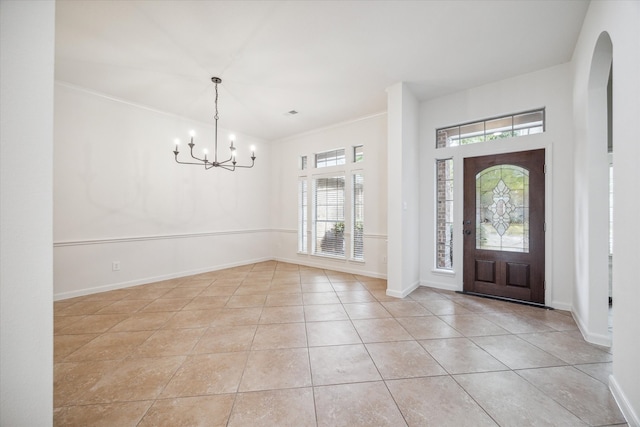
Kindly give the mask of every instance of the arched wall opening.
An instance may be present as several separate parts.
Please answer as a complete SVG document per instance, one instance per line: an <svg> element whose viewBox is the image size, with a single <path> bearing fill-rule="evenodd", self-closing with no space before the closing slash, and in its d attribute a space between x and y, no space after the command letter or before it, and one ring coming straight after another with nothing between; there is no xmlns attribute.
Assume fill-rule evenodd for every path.
<svg viewBox="0 0 640 427"><path fill-rule="evenodd" d="M586 160L588 200L587 232L588 240L587 260L588 270L588 312L586 321L588 333L591 337L599 337L599 344L611 344L609 329L609 259L610 187L609 171L610 157L609 150L610 130L609 115L611 107L608 89L612 67L613 46L608 32L602 32L596 43L592 58L588 84L587 128Z"/></svg>

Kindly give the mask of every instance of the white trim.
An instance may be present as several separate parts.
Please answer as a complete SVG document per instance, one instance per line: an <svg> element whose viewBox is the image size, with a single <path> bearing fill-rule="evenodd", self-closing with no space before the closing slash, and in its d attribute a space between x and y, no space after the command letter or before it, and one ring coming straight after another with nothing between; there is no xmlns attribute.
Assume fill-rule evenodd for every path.
<svg viewBox="0 0 640 427"><path fill-rule="evenodd" d="M274 257L273 260L275 261L301 265L325 270L325 269L369 277L382 279L386 279L387 275L381 273L359 269L350 268L350 265L360 265L364 264L363 262L332 258L328 257L314 257L308 254L298 254L299 258L294 259L283 257ZM335 264L329 265L326 263L318 263L313 261L314 258L320 258L324 261L335 262Z"/></svg>
<svg viewBox="0 0 640 427"><path fill-rule="evenodd" d="M385 240L387 239L387 235L385 234L365 233L363 234L364 238L373 239L378 239ZM280 228L276 229L270 229L266 231L268 231L282 233L293 234L297 234L297 230L291 229L285 229ZM347 234L351 234L349 233L344 233ZM310 231L307 232L310 233Z"/></svg>
<svg viewBox="0 0 640 427"><path fill-rule="evenodd" d="M261 262L273 260L269 257L250 260L244 260L240 262L231 263L203 268L185 271L163 275L150 277L129 281L82 289L73 291L54 294L54 301L58 301L80 296L90 295L103 292L120 289L172 279L204 273Z"/></svg>
<svg viewBox="0 0 640 427"><path fill-rule="evenodd" d="M404 298L410 294L420 286L420 282L416 281L408 288L400 292L401 291L392 290L388 288L387 287L386 294L388 296L399 298Z"/></svg>
<svg viewBox="0 0 640 427"><path fill-rule="evenodd" d="M431 273L438 275L450 277L455 277L456 275L456 271L454 270L445 269L439 268L435 268L431 270Z"/></svg>
<svg viewBox="0 0 640 427"><path fill-rule="evenodd" d="M552 301L551 303L547 303L546 305L555 309L572 312L572 305L568 303L564 302Z"/></svg>
<svg viewBox="0 0 640 427"><path fill-rule="evenodd" d="M421 280L420 285L423 286L438 289L446 290L455 292L460 291L463 289L456 284L442 283L441 283L422 281Z"/></svg>
<svg viewBox="0 0 640 427"><path fill-rule="evenodd" d="M622 413L630 427L640 427L640 417L635 412L631 403L621 388L614 376L610 374L609 379L609 387L612 394Z"/></svg>
<svg viewBox="0 0 640 427"><path fill-rule="evenodd" d="M547 229L544 234L545 254L545 262L544 275L546 283L545 294L545 304L549 306L549 301L553 301L553 266L554 262L553 253L553 160L553 141L545 143L539 143L535 142L516 146L510 145L498 146L495 150L479 151L475 148L483 143L454 147L446 147L450 149L462 149L459 156L454 157L454 200L454 207L457 201L461 199L460 209L454 209L454 236L459 234L458 224L462 223L464 211L464 178L463 171L464 159L472 157L491 155L499 155L543 149L545 153L544 161L546 166L546 171L544 176L545 204L545 214L544 221ZM462 266L461 273L463 274L464 263L463 259L464 255L463 248L454 250L454 265ZM543 133L518 137L520 141L534 140L547 133L545 129ZM571 310L572 308L560 303L563 309ZM455 197L459 189L461 195L459 199ZM462 290L462 275L459 284ZM455 183L460 181L459 188ZM437 158L445 158L445 155ZM456 168L456 159L458 163ZM591 339L599 339L595 337Z"/></svg>
<svg viewBox="0 0 640 427"><path fill-rule="evenodd" d="M341 260L346 261L349 259L344 255L336 255L321 253L309 253L309 256L314 257L326 259Z"/></svg>
<svg viewBox="0 0 640 427"><path fill-rule="evenodd" d="M385 234L375 234L363 233L363 237L365 238L372 239L387 240L387 235Z"/></svg>
<svg viewBox="0 0 640 427"><path fill-rule="evenodd" d="M583 337L587 342L598 345L606 347L611 347L611 337L608 335L595 334L590 332L580 317L576 313L574 310L571 310L571 314Z"/></svg>
<svg viewBox="0 0 640 427"><path fill-rule="evenodd" d="M269 231L275 232L293 234L297 234L298 232L297 230L293 229L272 229ZM309 233L309 231L306 232Z"/></svg>
<svg viewBox="0 0 640 427"><path fill-rule="evenodd" d="M553 293L554 289L553 282L553 263L554 259L553 254L553 197L553 141L543 147L545 151L544 181L545 199L544 235L545 249L545 269L544 273L545 293L545 304L548 305L553 299ZM545 110L545 124L546 126L546 108ZM567 310L572 310L569 306Z"/></svg>
<svg viewBox="0 0 640 427"><path fill-rule="evenodd" d="M254 229L252 230L235 230L208 232L183 234L163 235L141 236L136 236L113 238L80 240L74 241L68 241L54 242L53 247L59 247L106 244L119 243L125 243L145 241L178 239L191 238L212 237L219 236L245 234L250 234L267 232L271 232L271 229Z"/></svg>

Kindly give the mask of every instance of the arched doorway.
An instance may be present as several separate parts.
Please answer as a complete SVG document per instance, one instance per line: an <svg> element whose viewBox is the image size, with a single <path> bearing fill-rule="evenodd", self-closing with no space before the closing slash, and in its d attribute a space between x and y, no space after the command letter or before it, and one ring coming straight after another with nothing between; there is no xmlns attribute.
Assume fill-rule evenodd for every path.
<svg viewBox="0 0 640 427"><path fill-rule="evenodd" d="M588 283L588 332L593 337L598 337L600 344L611 343L609 326L609 305L611 276L610 271L610 229L612 225L610 217L613 199L611 194L610 167L612 163L613 133L610 120L611 114L611 100L613 47L609 34L603 31L599 36L594 49L588 83L588 127L586 151L586 165L589 172L587 185L589 194L588 213Z"/></svg>

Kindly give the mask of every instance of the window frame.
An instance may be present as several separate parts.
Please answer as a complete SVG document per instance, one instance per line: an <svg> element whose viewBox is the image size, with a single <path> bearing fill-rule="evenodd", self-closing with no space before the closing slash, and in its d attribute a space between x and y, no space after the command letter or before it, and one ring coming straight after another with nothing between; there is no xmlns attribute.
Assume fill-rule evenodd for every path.
<svg viewBox="0 0 640 427"><path fill-rule="evenodd" d="M435 240L435 268L440 271L446 271L450 272L454 271L453 248L455 236L453 232L454 226L453 212L455 200L455 164L453 156L445 158L436 158L434 163L435 169ZM451 173L449 178L446 177L446 170L444 181L440 181L439 164L444 164L446 169L446 162L450 162ZM451 199L447 199L447 181L451 182ZM444 247L442 260L446 262L440 264L440 245ZM451 230L450 235L449 245L447 245L447 238L446 234L448 229L448 224ZM444 200L440 200L441 191L444 196ZM448 202L451 206L451 212L448 211ZM449 265L446 264L447 254L449 258ZM448 215L451 215L451 221L447 221ZM440 182L443 182L442 189L440 187ZM441 222L441 214L444 221L445 222ZM445 206L442 212L441 206ZM449 248L447 253L447 246Z"/></svg>
<svg viewBox="0 0 640 427"><path fill-rule="evenodd" d="M518 132L525 129L529 130L541 127L541 131L536 133L542 133L546 132L546 107L535 109L498 116L437 128L435 131L435 149L450 148L502 139L531 135L530 131L525 135L518 134ZM541 124L534 126L523 126L515 127L516 117L528 115L530 114L541 114ZM457 129L457 141L476 138L476 141L468 141L464 143L459 142L453 146L449 144L450 137L441 138L440 133L445 131ZM496 122L510 118L511 126L502 127L509 130L498 131L499 128L493 128L487 131L487 123L492 122ZM464 139L460 130L464 127L471 129L476 128L476 132L466 132ZM538 123L536 122L525 122L528 123Z"/></svg>
<svg viewBox="0 0 640 427"><path fill-rule="evenodd" d="M309 218L308 181L306 176L298 177L298 187L297 191L298 199L298 234L297 238L298 246L298 253L305 254L309 254L309 232L308 228Z"/></svg>
<svg viewBox="0 0 640 427"><path fill-rule="evenodd" d="M343 170L332 173L311 176L312 185L311 210L311 249L310 254L315 256L326 257L337 259L347 259L348 248L344 233L348 230L347 225L347 207L345 202L348 198L347 191L347 173ZM342 202L341 207L337 204L333 206L342 211L342 219L338 218L333 220L326 219L318 221L318 180L333 179L342 180ZM330 240L325 241L327 234L331 229L335 229L335 237L338 238L339 234L342 234L342 241L343 249L341 253L337 252L323 251L322 248L323 240L328 246L333 242ZM328 224L335 223L332 228L327 230L325 225L325 235L320 243L320 248L318 248L318 223ZM338 241L333 241L334 246ZM332 205L322 205L330 207Z"/></svg>
<svg viewBox="0 0 640 427"><path fill-rule="evenodd" d="M337 149L330 150L319 152L314 154L314 163L315 169L321 169L333 167L346 165L346 148L339 148Z"/></svg>
<svg viewBox="0 0 640 427"><path fill-rule="evenodd" d="M365 198L364 194L366 186L365 185L365 177L364 170L360 169L351 172L351 204L351 217L350 256L351 260L359 262L365 262L364 233L366 222L364 212L365 214ZM356 194L357 177L361 177L360 186L361 184L361 201L359 204ZM360 245L355 244L358 237L358 234L360 234ZM361 230L357 230L358 222L362 223ZM357 256L356 252L360 247L360 256ZM362 215L358 215L358 208L360 209Z"/></svg>

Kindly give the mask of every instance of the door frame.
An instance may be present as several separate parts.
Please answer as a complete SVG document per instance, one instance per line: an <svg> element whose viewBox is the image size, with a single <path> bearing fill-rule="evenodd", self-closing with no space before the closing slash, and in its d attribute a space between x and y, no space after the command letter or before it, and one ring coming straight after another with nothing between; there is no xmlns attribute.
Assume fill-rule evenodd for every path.
<svg viewBox="0 0 640 427"><path fill-rule="evenodd" d="M463 259L462 263L463 293L498 299L509 300L537 306L544 306L547 300L546 289L546 259L547 236L546 231L546 194L547 190L546 171L546 148L540 148L477 156L469 156L464 158L461 166L463 170L462 195L463 202L462 210L464 221L462 235L462 245ZM513 251L513 257L509 257L510 251L490 251L484 255L480 255L480 258L490 257L499 267L499 271L493 272L502 278L496 279L498 283L504 280L504 276L508 268L509 260L518 264L527 260L535 261L530 265L536 265L535 270L531 270L532 278L535 288L531 288L530 299L520 299L514 296L521 290L514 288L510 291L505 288L507 294L515 292L513 296L499 295L501 287L496 288L497 293L484 293L476 289L474 284L465 282L476 275L468 270L476 264L469 259L475 253L477 225L476 221L476 174L482 171L477 169L471 176L467 176L468 168L467 162L471 160L479 160L478 168L512 164L516 165L523 164L533 161L530 167L535 168L536 182L542 193L535 197L541 204L537 205L540 209L532 223L532 230L531 243L536 251L541 250L542 254L537 257L535 252L525 254ZM496 157L511 157L508 159L500 159L494 162ZM535 249L539 243L540 249Z"/></svg>
<svg viewBox="0 0 640 427"><path fill-rule="evenodd" d="M553 275L554 267L553 257L554 251L552 238L554 227L553 218L554 206L553 199L554 195L553 180L553 143L548 141L548 136L546 132L540 134L519 138L516 144L510 139L502 141L497 141L486 144L482 143L463 146L438 149L439 158L454 158L454 189L455 193L454 200L456 207L454 211L454 236L459 236L457 241L462 242L462 221L464 220L463 203L464 177L463 167L465 158L489 155L497 155L539 149L545 149L545 162L546 166L545 183L545 216L546 232L544 237L545 241L545 276L546 280L545 303L548 307L570 311L572 307L570 303L554 301L554 279L558 279ZM463 267L464 255L461 244L457 244L454 250L454 271L450 273L436 270L436 274L444 277L449 276L453 279L450 290L455 291L463 291ZM571 281L571 276L566 278ZM573 192L569 196L573 198ZM566 213L570 215L569 209Z"/></svg>

